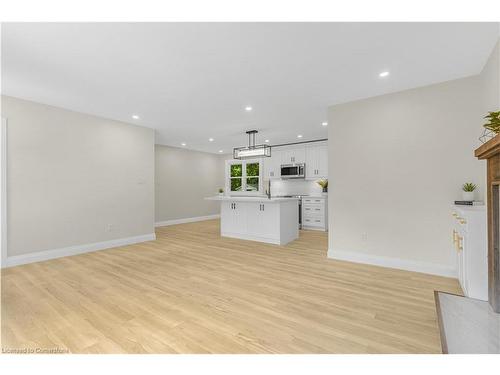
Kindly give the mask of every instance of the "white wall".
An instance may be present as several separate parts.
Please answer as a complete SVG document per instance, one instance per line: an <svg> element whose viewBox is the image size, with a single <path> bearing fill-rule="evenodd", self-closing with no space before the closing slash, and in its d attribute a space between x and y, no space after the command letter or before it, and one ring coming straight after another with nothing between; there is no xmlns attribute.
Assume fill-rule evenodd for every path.
<svg viewBox="0 0 500 375"><path fill-rule="evenodd" d="M450 243L451 233L451 206L456 199L461 199L461 185L468 180L480 185L476 199L484 199L485 183L485 164L474 157L474 149L479 146L478 138L482 131L481 88L479 77L471 77L430 86L329 107L329 175L331 183L329 191L329 257L338 258L448 275L453 275L455 267L455 254Z"/></svg>
<svg viewBox="0 0 500 375"><path fill-rule="evenodd" d="M38 252L104 242L133 237L154 235L154 130L100 118L2 95L2 116L8 119L7 191L8 201L8 257L25 256Z"/></svg>
<svg viewBox="0 0 500 375"><path fill-rule="evenodd" d="M500 110L500 39L499 39L488 61L479 77L481 87L482 99L482 113L485 114L489 111L496 111Z"/></svg>
<svg viewBox="0 0 500 375"><path fill-rule="evenodd" d="M168 221L216 215L220 213L220 204L217 202L204 200L205 197L217 195L219 188L224 188L224 156L172 147L155 145L156 207L155 214L156 222L160 224Z"/></svg>
<svg viewBox="0 0 500 375"><path fill-rule="evenodd" d="M0 234L0 268L6 263L7 253L7 239L6 232L7 228L6 224L7 220L6 199L6 168L7 170L6 159L7 154L6 151L6 137L7 121L2 117L0 117L0 189L0 219L1 223ZM1 99L0 101L0 113L1 111Z"/></svg>

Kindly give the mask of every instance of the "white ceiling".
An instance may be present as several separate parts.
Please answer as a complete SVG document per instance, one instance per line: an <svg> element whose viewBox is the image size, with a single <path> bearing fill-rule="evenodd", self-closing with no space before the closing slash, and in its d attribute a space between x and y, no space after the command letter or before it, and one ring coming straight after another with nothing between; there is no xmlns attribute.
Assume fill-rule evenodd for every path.
<svg viewBox="0 0 500 375"><path fill-rule="evenodd" d="M497 23L103 23L70 24L43 23L3 23L2 28L2 90L4 94L157 129L155 142L179 147L185 141L188 148L211 152L230 152L233 147L247 145L246 129L258 129L257 144L267 138L274 144L297 141L297 134L303 134L302 140L326 138L328 130L320 124L326 120L328 106L334 104L477 74L482 68L499 34ZM377 75L384 70L390 70L390 77L382 79ZM254 107L252 112L245 112L246 105ZM132 114L140 115L140 120L132 120Z"/></svg>

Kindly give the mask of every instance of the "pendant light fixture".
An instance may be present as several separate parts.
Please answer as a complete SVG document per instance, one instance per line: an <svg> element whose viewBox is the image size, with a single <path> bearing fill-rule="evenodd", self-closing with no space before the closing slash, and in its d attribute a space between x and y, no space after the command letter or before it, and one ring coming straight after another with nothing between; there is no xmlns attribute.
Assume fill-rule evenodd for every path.
<svg viewBox="0 0 500 375"><path fill-rule="evenodd" d="M255 135L259 132L256 130L251 130L246 132L248 135L248 146L244 147L234 148L233 151L233 159L245 159L261 157L271 157L271 146L267 145L268 144L255 145Z"/></svg>

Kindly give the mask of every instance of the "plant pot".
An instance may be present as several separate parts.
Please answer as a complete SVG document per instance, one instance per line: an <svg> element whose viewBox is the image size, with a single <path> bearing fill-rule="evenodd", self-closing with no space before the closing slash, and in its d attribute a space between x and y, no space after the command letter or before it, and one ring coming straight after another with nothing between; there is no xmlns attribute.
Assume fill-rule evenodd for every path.
<svg viewBox="0 0 500 375"><path fill-rule="evenodd" d="M466 201L473 201L474 199L474 192L467 192L463 191L462 194L463 200Z"/></svg>
<svg viewBox="0 0 500 375"><path fill-rule="evenodd" d="M222 197L223 195L224 197L224 193L218 193L218 195Z"/></svg>
<svg viewBox="0 0 500 375"><path fill-rule="evenodd" d="M326 187L322 189L323 194L324 193L328 193L328 188Z"/></svg>

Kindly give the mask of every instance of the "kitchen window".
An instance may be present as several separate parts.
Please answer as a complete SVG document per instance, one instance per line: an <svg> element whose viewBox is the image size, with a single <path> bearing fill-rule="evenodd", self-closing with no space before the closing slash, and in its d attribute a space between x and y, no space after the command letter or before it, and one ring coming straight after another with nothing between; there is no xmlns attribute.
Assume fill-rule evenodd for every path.
<svg viewBox="0 0 500 375"><path fill-rule="evenodd" d="M228 161L226 171L228 172L226 175L226 190L232 195L260 195L262 190L262 184L261 177L262 165L261 160L255 160L237 161Z"/></svg>
<svg viewBox="0 0 500 375"><path fill-rule="evenodd" d="M230 164L230 187L231 187L230 191L233 192L238 192L242 191L243 183L243 163L237 163L239 164L234 163L236 164Z"/></svg>

